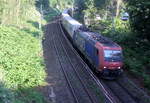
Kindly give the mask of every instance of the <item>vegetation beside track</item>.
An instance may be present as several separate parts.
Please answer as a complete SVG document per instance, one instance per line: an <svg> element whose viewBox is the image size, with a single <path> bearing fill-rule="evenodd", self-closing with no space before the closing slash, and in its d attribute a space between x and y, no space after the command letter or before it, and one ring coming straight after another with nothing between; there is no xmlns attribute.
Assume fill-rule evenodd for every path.
<svg viewBox="0 0 150 103"><path fill-rule="evenodd" d="M49 0L23 0L19 1L13 0L1 0L0 3L0 56L1 60L0 61L0 102L5 103L29 103L33 102L40 103L46 103L43 96L37 89L41 86L45 85L45 80L46 76L42 52L42 48L41 44L42 34L43 34L42 27L45 23L50 21L52 18L58 14L56 9L51 8L50 5Z"/></svg>
<svg viewBox="0 0 150 103"><path fill-rule="evenodd" d="M40 46L40 41L36 38L26 32L16 28L12 27L0 26L0 52L0 59L1 57L0 63L1 79L0 77L1 86L0 91L2 92L0 96L3 103L9 102L14 103L25 103L29 102L34 101L37 103L42 103L43 100L39 93L35 91L36 90L32 88L35 88L39 86L44 84L44 80L46 75L45 72L42 57L42 52Z"/></svg>
<svg viewBox="0 0 150 103"><path fill-rule="evenodd" d="M41 18L41 14L37 9L35 5L35 1L33 0L26 1L26 0L17 1L15 0L1 0L0 3L0 56L1 60L0 61L0 102L3 103L35 103L33 102L40 103L45 103L45 101L43 95L37 90L39 86L41 86L45 85L45 80L46 76L42 52L41 40L42 34L42 30L40 29L40 25L42 25L47 22L45 20Z"/></svg>

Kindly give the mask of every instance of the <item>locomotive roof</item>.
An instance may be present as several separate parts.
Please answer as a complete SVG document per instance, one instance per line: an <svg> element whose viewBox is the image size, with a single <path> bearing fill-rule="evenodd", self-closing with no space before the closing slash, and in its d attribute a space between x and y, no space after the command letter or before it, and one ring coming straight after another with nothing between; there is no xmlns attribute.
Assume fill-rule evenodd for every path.
<svg viewBox="0 0 150 103"><path fill-rule="evenodd" d="M110 39L105 37L98 33L92 32L88 32L91 36L92 40L93 38L94 40L99 42L105 46L110 46L117 47L119 46Z"/></svg>
<svg viewBox="0 0 150 103"><path fill-rule="evenodd" d="M101 35L100 33L93 32L87 28L82 26L80 29L81 31L86 33L89 37L90 38L95 41L97 42L97 41L104 45L104 46L108 46L117 47L120 46L114 42L110 39Z"/></svg>

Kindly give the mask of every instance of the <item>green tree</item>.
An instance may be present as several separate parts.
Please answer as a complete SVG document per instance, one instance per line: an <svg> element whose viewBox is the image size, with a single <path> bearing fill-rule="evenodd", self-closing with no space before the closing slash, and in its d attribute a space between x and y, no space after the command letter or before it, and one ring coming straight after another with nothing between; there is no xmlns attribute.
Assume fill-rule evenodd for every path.
<svg viewBox="0 0 150 103"><path fill-rule="evenodd" d="M49 0L50 4L51 7L59 9L61 11L67 8L71 8L73 1L74 0L60 0L62 1L58 0Z"/></svg>
<svg viewBox="0 0 150 103"><path fill-rule="evenodd" d="M32 9L32 5L34 7L35 0L1 0L0 3L0 24L3 25L9 24L20 25L21 20L22 20L28 17L29 16L28 13L30 10L31 7Z"/></svg>
<svg viewBox="0 0 150 103"><path fill-rule="evenodd" d="M133 30L139 34L141 34L138 36L146 38L150 40L150 30L149 32L150 28L150 1L148 0L129 0L127 1L128 5L128 11L130 14L130 23Z"/></svg>

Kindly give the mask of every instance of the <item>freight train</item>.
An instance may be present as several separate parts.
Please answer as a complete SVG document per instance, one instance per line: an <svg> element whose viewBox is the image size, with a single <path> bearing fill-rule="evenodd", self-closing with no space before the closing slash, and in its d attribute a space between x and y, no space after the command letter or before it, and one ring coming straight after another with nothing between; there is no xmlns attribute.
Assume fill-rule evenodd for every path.
<svg viewBox="0 0 150 103"><path fill-rule="evenodd" d="M61 15L61 23L66 32L70 35L69 36L73 42L73 43L89 62L93 67L94 69L94 71L98 72L101 76L102 77L108 79L114 79L123 73L122 67L123 65L123 60L122 49L118 44L107 38L103 36L98 33L93 32L87 29L84 29L84 26L80 23L71 17L69 12L70 10L71 9L67 9L63 11Z"/></svg>

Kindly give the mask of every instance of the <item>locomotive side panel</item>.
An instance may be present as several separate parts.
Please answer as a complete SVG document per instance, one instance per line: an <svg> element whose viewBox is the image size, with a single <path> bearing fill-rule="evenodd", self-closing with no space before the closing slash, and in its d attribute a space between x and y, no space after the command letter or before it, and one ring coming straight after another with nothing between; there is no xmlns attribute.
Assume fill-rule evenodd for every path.
<svg viewBox="0 0 150 103"><path fill-rule="evenodd" d="M99 53L98 55L98 50L95 46L95 43L91 41L90 42L89 36L86 35L85 32L79 31L81 32L76 32L73 39L74 43L77 47L82 53L90 62L95 68L98 68L99 64L99 55L98 57Z"/></svg>
<svg viewBox="0 0 150 103"><path fill-rule="evenodd" d="M90 41L91 40L86 40L85 47L85 52L88 57L89 60L94 67L97 68L99 67L99 55L98 57L99 53L98 50L95 46L95 43Z"/></svg>
<svg viewBox="0 0 150 103"><path fill-rule="evenodd" d="M94 49L93 45L95 44L92 43L88 41L90 40L87 40L85 46L85 52L88 57L89 58L91 63L93 64L93 59Z"/></svg>
<svg viewBox="0 0 150 103"><path fill-rule="evenodd" d="M76 32L74 36L73 40L75 43L75 44L79 50L83 53L85 52L85 36L84 38L85 35L81 33L83 32Z"/></svg>

